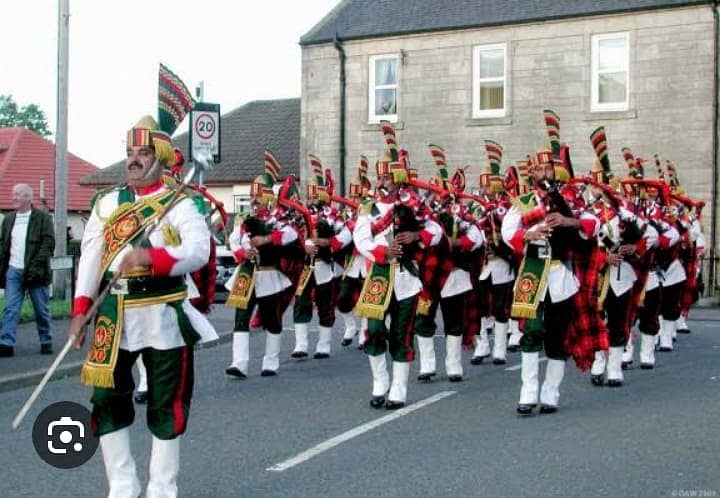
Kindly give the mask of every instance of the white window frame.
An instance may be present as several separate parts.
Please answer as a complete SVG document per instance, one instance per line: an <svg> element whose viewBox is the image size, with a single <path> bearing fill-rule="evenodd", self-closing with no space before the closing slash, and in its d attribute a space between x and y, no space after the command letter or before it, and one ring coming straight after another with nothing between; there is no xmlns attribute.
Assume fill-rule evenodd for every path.
<svg viewBox="0 0 720 498"><path fill-rule="evenodd" d="M590 107L592 112L621 111L629 110L630 81L630 38L628 32L619 32L617 33L598 34L592 36L591 45L591 103ZM626 74L626 89L624 102L599 103L599 42L607 39L625 39L627 50L625 61L621 64L606 71L609 72L617 72L624 71Z"/></svg>
<svg viewBox="0 0 720 498"><path fill-rule="evenodd" d="M474 119L504 117L507 113L507 98L508 94L507 75L508 70L507 49L507 43L500 43L496 44L473 46L473 78L472 101L472 115ZM496 50L503 49L503 74L502 78L498 77L486 78L480 78L480 53L484 51ZM500 109L480 110L480 87L481 83L497 82L498 81L503 81L503 107Z"/></svg>
<svg viewBox="0 0 720 498"><path fill-rule="evenodd" d="M385 54L381 55L369 56L368 89L368 119L369 123L378 123L382 120L386 120L392 122L397 122L398 116L399 100L400 94L399 90L400 70L399 64L400 59L398 54ZM393 59L396 61L396 83L393 85L375 85L375 72L376 60ZM375 95L377 89L395 89L396 101L395 114L375 115Z"/></svg>
<svg viewBox="0 0 720 498"><path fill-rule="evenodd" d="M249 195L243 194L233 194L233 202L234 214L240 214L249 212L251 207L251 199Z"/></svg>

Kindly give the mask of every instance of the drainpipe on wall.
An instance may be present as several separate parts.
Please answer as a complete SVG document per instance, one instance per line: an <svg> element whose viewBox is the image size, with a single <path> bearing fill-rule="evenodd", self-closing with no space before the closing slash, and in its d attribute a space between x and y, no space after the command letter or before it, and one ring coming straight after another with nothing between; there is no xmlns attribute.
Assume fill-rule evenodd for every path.
<svg viewBox="0 0 720 498"><path fill-rule="evenodd" d="M720 74L719 56L720 44L720 13L718 9L720 2L715 0L713 4L714 28L714 59L713 112L713 157L711 213L710 253L709 284L705 287L710 289L711 296L715 294L716 288L717 227L718 193L718 168L720 164L718 141L718 133L720 129L720 115L718 107L718 98Z"/></svg>
<svg viewBox="0 0 720 498"><path fill-rule="evenodd" d="M340 69L339 84L340 82L340 96L339 98L340 104L339 155L339 190L340 195L346 195L345 184L345 180L346 170L345 166L346 146L346 128L345 124L346 118L346 70L345 65L346 55L340 40L336 32L333 44L339 55Z"/></svg>

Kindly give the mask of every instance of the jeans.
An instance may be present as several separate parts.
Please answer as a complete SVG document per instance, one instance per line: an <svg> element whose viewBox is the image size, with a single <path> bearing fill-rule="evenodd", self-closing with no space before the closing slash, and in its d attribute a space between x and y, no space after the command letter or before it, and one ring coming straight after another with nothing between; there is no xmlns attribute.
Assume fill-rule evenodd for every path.
<svg viewBox="0 0 720 498"><path fill-rule="evenodd" d="M7 346L14 347L16 342L15 338L20 317L20 313L26 290L23 286L23 270L11 266L7 269L5 292L5 307L2 322L2 335L0 335L0 343ZM27 289L34 309L40 344L53 343L50 331L49 292L47 286L40 286Z"/></svg>

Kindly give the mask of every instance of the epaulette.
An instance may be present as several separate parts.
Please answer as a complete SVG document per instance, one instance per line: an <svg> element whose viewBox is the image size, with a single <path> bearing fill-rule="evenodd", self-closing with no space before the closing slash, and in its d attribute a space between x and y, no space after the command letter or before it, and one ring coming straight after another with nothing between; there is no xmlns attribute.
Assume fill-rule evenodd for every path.
<svg viewBox="0 0 720 498"><path fill-rule="evenodd" d="M105 195L110 193L114 191L119 191L127 185L123 183L122 184L118 184L102 189L97 190L92 196L90 200L90 211L92 211L98 199L99 199Z"/></svg>
<svg viewBox="0 0 720 498"><path fill-rule="evenodd" d="M522 213L529 211L535 207L537 202L535 194L533 191L523 195L511 198L512 205Z"/></svg>

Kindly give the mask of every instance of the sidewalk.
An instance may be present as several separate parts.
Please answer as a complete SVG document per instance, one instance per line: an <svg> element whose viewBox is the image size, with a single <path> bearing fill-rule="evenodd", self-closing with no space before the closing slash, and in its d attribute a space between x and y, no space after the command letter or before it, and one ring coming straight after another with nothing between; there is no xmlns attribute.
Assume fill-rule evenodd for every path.
<svg viewBox="0 0 720 498"><path fill-rule="evenodd" d="M0 358L0 393L24 387L37 385L65 344L70 321L69 319L51 321L51 329L53 337L53 355L41 355L36 326L34 322L22 323L18 327L14 357ZM234 311L220 303L216 303L209 318L215 327L220 337L218 342L201 345L201 347L209 347L231 340L234 321ZM53 376L52 380L78 375L87 349L87 343L82 350L71 350Z"/></svg>

